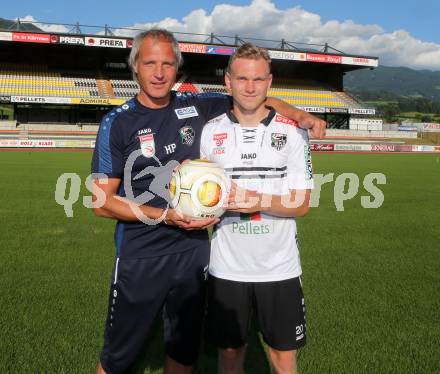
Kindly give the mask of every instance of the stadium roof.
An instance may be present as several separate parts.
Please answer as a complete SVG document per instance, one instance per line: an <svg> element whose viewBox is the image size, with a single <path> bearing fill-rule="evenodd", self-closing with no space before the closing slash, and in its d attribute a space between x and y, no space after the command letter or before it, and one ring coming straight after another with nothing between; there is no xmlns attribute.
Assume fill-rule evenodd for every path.
<svg viewBox="0 0 440 374"><path fill-rule="evenodd" d="M291 41L283 39L278 40L244 37L237 35L232 36L228 35L188 33L182 32L172 32L179 41L195 43L205 43L228 46L238 46L250 42L261 47L286 51L321 53L327 53L335 55L348 56L355 56L352 54L348 54L333 47L327 43L323 44L314 44ZM136 28L116 27L107 25L101 26L91 25L52 23L25 21L18 19L13 21L0 19L0 30L9 31L38 31L42 32L49 27L53 30L54 26L63 26L68 31L60 32L49 31L52 34L63 34L86 35L131 38L144 29Z"/></svg>

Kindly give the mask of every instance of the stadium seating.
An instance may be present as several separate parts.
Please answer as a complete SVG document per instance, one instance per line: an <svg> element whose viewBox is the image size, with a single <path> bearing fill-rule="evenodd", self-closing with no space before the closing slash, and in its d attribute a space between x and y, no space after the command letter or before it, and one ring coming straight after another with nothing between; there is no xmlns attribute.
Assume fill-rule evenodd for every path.
<svg viewBox="0 0 440 374"><path fill-rule="evenodd" d="M274 82L268 93L268 96L280 98L293 105L300 106L328 107L347 108L357 108L361 106L353 99L343 92L335 91L330 88L311 81L297 80L279 80ZM223 84L223 79L219 77L183 77L173 88L178 91L203 92L212 92L227 93L226 87Z"/></svg>
<svg viewBox="0 0 440 374"><path fill-rule="evenodd" d="M113 89L114 95L115 97L120 98L130 98L136 95L139 90L139 85L135 81L127 79L110 79L109 81Z"/></svg>
<svg viewBox="0 0 440 374"><path fill-rule="evenodd" d="M133 97L140 90L137 82L133 81L128 72L79 71L49 69L43 65L10 65L2 64L0 68L0 95L17 95L57 97L76 98L118 98L127 99ZM274 81L268 95L274 97L278 97L293 105L306 107L355 108L361 107L356 100L343 92L339 92L312 81L287 79L279 79ZM183 75L174 86L173 89L183 92L214 92L227 93L226 89L223 83L223 76L203 76L197 77Z"/></svg>
<svg viewBox="0 0 440 374"><path fill-rule="evenodd" d="M63 70L65 71L48 70L47 66L14 65L3 65L0 65L0 95L10 95L62 97L69 97L90 98L99 97L98 89L96 79L87 72Z"/></svg>

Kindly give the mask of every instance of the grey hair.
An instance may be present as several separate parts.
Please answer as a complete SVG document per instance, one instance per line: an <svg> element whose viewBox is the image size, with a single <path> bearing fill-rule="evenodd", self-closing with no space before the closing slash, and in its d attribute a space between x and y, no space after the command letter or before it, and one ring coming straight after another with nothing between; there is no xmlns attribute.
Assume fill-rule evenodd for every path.
<svg viewBox="0 0 440 374"><path fill-rule="evenodd" d="M128 59L128 63L132 71L133 79L138 83L138 78L136 73L135 68L139 54L139 50L142 43L144 39L149 38L156 40L160 40L168 42L171 44L176 58L177 67L179 68L183 63L183 58L180 50L179 45L176 39L172 33L164 29L155 28L157 29L152 29L141 32L134 37L132 47Z"/></svg>

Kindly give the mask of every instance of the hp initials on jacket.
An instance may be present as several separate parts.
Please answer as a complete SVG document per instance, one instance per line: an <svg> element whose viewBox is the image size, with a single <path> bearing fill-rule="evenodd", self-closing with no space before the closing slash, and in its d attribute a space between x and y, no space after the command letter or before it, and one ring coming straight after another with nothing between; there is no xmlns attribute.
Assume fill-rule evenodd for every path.
<svg viewBox="0 0 440 374"><path fill-rule="evenodd" d="M175 152L176 146L176 144L174 143L170 143L172 144L166 145L165 144L164 148L166 152L166 154L170 154Z"/></svg>

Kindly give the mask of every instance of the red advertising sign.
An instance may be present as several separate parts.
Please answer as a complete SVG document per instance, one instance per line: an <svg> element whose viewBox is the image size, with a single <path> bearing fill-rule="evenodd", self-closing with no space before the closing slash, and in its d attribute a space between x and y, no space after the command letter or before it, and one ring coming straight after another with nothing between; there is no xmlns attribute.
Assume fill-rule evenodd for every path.
<svg viewBox="0 0 440 374"><path fill-rule="evenodd" d="M372 151L385 152L391 152L395 151L395 146L391 144L373 144L371 145L371 149Z"/></svg>
<svg viewBox="0 0 440 374"><path fill-rule="evenodd" d="M327 63L341 64L342 62L342 56L333 55L319 54L307 53L306 56L306 61L312 62Z"/></svg>
<svg viewBox="0 0 440 374"><path fill-rule="evenodd" d="M55 143L54 141L50 139L46 140L36 140L31 139L27 140L19 140L18 143L18 147L24 147L28 148L32 147L43 148L51 147L49 148L55 147Z"/></svg>
<svg viewBox="0 0 440 374"><path fill-rule="evenodd" d="M12 35L12 41L18 42L22 42L41 43L48 44L51 42L49 34L43 34L27 33L23 33L13 32Z"/></svg>
<svg viewBox="0 0 440 374"><path fill-rule="evenodd" d="M413 145L396 145L394 148L395 151L400 152L412 152L413 150Z"/></svg>
<svg viewBox="0 0 440 374"><path fill-rule="evenodd" d="M319 144L311 143L310 146L312 151L334 151L334 144Z"/></svg>
<svg viewBox="0 0 440 374"><path fill-rule="evenodd" d="M366 66L377 67L378 65L378 59L376 58L359 57L343 56L342 59L342 63L345 64L353 65Z"/></svg>
<svg viewBox="0 0 440 374"><path fill-rule="evenodd" d="M207 49L207 45L203 44L185 43L179 43L179 47L181 51L181 52L192 53L196 53L205 54Z"/></svg>

